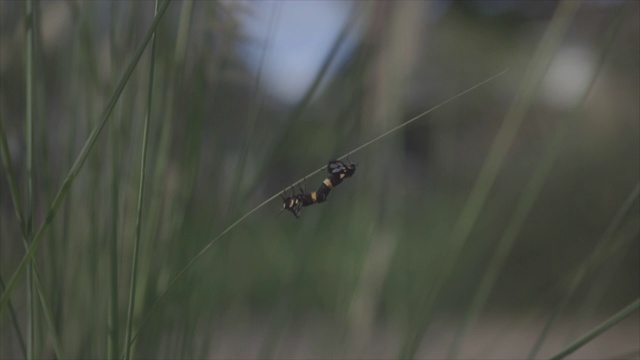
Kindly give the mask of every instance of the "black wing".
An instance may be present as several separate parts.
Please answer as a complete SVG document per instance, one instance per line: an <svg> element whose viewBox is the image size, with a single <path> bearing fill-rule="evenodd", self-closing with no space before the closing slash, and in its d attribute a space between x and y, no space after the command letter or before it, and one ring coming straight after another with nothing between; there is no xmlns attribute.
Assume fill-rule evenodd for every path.
<svg viewBox="0 0 640 360"><path fill-rule="evenodd" d="M341 161L330 161L327 167L327 171L331 174L335 174L346 173L348 170L347 166Z"/></svg>

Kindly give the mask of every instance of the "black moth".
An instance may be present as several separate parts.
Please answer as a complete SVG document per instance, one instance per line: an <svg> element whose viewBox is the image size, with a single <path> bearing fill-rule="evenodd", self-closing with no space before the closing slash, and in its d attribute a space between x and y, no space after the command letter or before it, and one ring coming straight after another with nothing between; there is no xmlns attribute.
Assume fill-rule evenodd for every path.
<svg viewBox="0 0 640 360"><path fill-rule="evenodd" d="M297 195L294 190L293 195L285 197L281 195L283 202L283 207L282 211L287 210L291 211L297 219L301 211L302 207L326 201L327 198L331 190L338 185L346 178L351 177L355 172L357 164L347 161L346 163L339 160L333 160L328 163L327 168L329 175L315 192L310 193L306 193L302 188Z"/></svg>

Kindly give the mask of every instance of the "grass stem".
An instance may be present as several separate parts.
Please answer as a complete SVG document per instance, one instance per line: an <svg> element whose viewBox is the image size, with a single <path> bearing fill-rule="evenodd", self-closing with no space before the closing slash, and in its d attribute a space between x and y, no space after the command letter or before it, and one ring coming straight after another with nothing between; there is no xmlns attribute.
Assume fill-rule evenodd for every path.
<svg viewBox="0 0 640 360"><path fill-rule="evenodd" d="M131 345L132 347L131 337L135 303L137 273L138 263L138 251L141 237L142 217L142 210L144 197L146 161L148 144L148 137L152 106L153 84L155 62L156 40L156 35L154 31L151 40L151 47L147 99L147 110L144 125L141 155L140 175L137 204L136 229L133 253L131 277L126 329L125 346L125 360L130 359ZM158 10L158 0L156 0L154 8L154 16L157 16Z"/></svg>
<svg viewBox="0 0 640 360"><path fill-rule="evenodd" d="M106 124L112 111L124 88L130 78L150 39L162 18L171 0L166 0L160 7L157 15L121 78L116 89L108 102L97 126L93 129L59 190L46 214L43 224L39 227L32 240L26 253L8 283L5 291L0 298L0 315L2 314L17 284L18 279L26 269L26 266L33 257L37 249L44 237L43 236L57 213L58 209L65 199L76 177L83 166L99 135Z"/></svg>
<svg viewBox="0 0 640 360"><path fill-rule="evenodd" d="M170 289L175 285L177 281L202 255L222 237L251 215L272 201L278 198L286 189L293 188L307 179L325 169L326 165L323 166L312 172L295 182L274 194L242 216L230 225L200 250L177 274L169 283L163 292L153 304L141 322L139 327L131 339L132 342L135 341L139 333L151 314L167 294ZM508 71L507 69L461 92L445 101L414 117L369 141L338 158L342 159L378 141L396 131L423 117L459 97L485 84Z"/></svg>

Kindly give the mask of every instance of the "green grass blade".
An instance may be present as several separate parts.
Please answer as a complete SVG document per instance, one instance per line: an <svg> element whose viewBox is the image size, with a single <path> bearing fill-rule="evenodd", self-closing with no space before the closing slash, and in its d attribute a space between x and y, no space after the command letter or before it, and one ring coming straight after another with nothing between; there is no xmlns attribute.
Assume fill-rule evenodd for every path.
<svg viewBox="0 0 640 360"><path fill-rule="evenodd" d="M135 301L138 260L138 253L141 235L142 219L142 210L145 186L146 161L148 144L148 137L152 106L153 82L155 62L156 40L156 34L154 33L151 41L150 66L148 83L147 102L147 110L144 125L141 155L140 176L138 193L135 238L133 253L130 287L128 310L125 341L125 360L130 359L132 329ZM156 0L154 10L157 17L158 5L158 0Z"/></svg>
<svg viewBox="0 0 640 360"><path fill-rule="evenodd" d="M576 341L558 354L551 358L551 360L558 360L563 359L583 346L601 334L627 317L640 308L640 297L632 303L592 330Z"/></svg>
<svg viewBox="0 0 640 360"><path fill-rule="evenodd" d="M342 159L361 150L366 147L399 130L422 118L428 114L447 104L468 93L482 86L509 71L509 69L506 69L498 73L454 96L414 117L368 141L359 146L338 158Z"/></svg>
<svg viewBox="0 0 640 360"><path fill-rule="evenodd" d="M111 134L113 139L113 143L111 157L111 219L111 230L108 247L109 247L109 261L107 267L109 282L108 316L107 323L108 328L107 341L107 358L112 359L116 358L120 351L119 293L118 282L118 233L120 197L118 173L121 153L120 147L121 131L122 106L121 103L116 111L115 118ZM119 65L119 56L118 49L116 45L116 38L117 34L116 30L120 27L115 22L111 24L110 33L110 48L113 74L115 73ZM110 5L111 15L113 19L117 18L118 3L113 1Z"/></svg>
<svg viewBox="0 0 640 360"><path fill-rule="evenodd" d="M21 261L8 283L5 291L0 299L0 315L4 310L8 301L16 285L19 278L25 270L27 264L33 257L39 245L43 238L44 233L48 228L69 191L72 184L83 165L89 153L93 147L101 131L104 127L113 109L144 51L152 36L163 16L171 0L166 0L161 6L156 17L121 78L104 111L97 126L92 131L52 203L43 223L35 234L27 252Z"/></svg>
<svg viewBox="0 0 640 360"><path fill-rule="evenodd" d="M14 208L23 237L24 249L28 248L26 233L27 229L23 219L19 201L17 188L15 180L15 174L11 163L4 130L0 120L0 154L6 171L6 175L10 191L14 204ZM58 358L63 358L62 355L59 339L55 326L53 324L50 307L50 303L38 272L37 264L34 262L35 278L35 285L38 290L42 306L45 313L45 320L47 321L54 346L54 350ZM14 308L9 300L8 305L13 325L17 334L19 343L25 357L27 356L27 351L23 336L16 318ZM6 291L4 282L0 277L0 283L3 293Z"/></svg>
<svg viewBox="0 0 640 360"><path fill-rule="evenodd" d="M134 342L150 315L167 294L168 292L188 269L212 246L221 238L239 224L251 215L272 201L278 198L287 189L293 188L308 178L324 170L326 165L323 166L312 172L276 193L242 216L230 225L200 250L178 273L169 283L163 292L153 304L141 322L131 341ZM459 97L485 84L508 71L505 70L467 89L440 103L426 111L416 116L375 138L352 150L337 159L342 159L362 149L387 136L405 126L423 117Z"/></svg>
<svg viewBox="0 0 640 360"><path fill-rule="evenodd" d="M34 30L35 18L32 0L26 0L25 5L26 48L25 55L26 62L25 71L25 91L26 107L25 111L26 133L26 179L27 183L26 190L26 236L28 242L33 232L34 199L33 194L33 126L34 90L34 66L33 62L34 54ZM28 312L27 339L27 359L33 359L35 356L35 339L37 308L36 310L35 287L33 281L33 265L30 260L26 275L27 289Z"/></svg>

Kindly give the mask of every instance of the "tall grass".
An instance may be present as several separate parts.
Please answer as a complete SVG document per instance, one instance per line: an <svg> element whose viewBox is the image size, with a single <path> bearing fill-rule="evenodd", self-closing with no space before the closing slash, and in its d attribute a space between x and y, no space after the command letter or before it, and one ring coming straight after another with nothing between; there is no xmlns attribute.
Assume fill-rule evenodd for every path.
<svg viewBox="0 0 640 360"><path fill-rule="evenodd" d="M640 345L631 341L638 321L638 243L638 103L637 57L638 19L620 15L637 11L637 3L603 5L566 1L533 11L520 3L495 3L491 14L476 10L487 4L421 2L355 3L340 9L352 12L335 36L308 87L294 105L281 102L273 95L267 68L278 50L292 2L270 2L264 15L243 2L155 2L107 2L53 3L28 1L23 4L3 3L0 114L0 153L3 165L0 211L0 267L1 293L0 352L3 358L405 358L582 357L638 353ZM570 106L549 105L549 68L575 44L588 49L592 65L581 96ZM281 191L302 185L311 192L322 180L327 160L347 158L359 164L356 174L332 190L328 202L304 208L300 220L279 212ZM258 41L244 33L243 21L253 21L264 16L265 36ZM240 46L255 46L258 66L252 70L239 51ZM583 69L574 57L571 70ZM613 336L621 339L611 351Z"/></svg>
<svg viewBox="0 0 640 360"><path fill-rule="evenodd" d="M137 289L136 285L138 264L138 254L141 235L143 202L145 190L145 177L147 158L148 142L149 126L151 117L155 58L156 46L156 36L154 31L151 40L151 47L148 86L147 103L142 142L140 168L140 177L138 191L138 198L137 203L135 237L133 250L133 254L128 306L124 356L125 360L129 359L131 355L131 342L135 301L135 297ZM158 1L155 1L154 17L158 15Z"/></svg>

